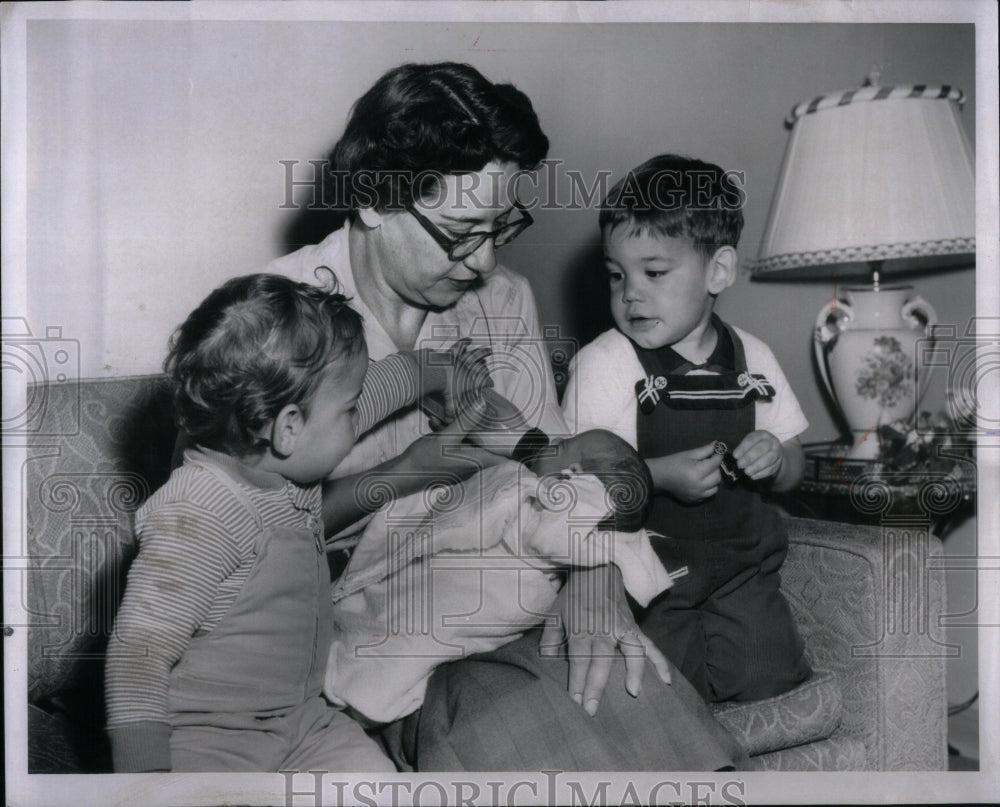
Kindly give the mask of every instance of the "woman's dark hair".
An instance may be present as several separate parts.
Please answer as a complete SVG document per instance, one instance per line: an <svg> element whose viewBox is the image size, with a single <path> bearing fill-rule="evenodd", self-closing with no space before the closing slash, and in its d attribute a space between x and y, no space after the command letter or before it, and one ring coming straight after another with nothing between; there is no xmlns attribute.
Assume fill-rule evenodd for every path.
<svg viewBox="0 0 1000 807"><path fill-rule="evenodd" d="M340 358L359 354L365 345L361 316L350 307L345 296L272 274L255 274L232 279L209 294L172 335L164 368L170 379L177 422L195 444L240 457L260 451L268 442L259 434L284 406L298 403L307 417L309 401L324 378L324 368Z"/></svg>
<svg viewBox="0 0 1000 807"><path fill-rule="evenodd" d="M629 228L628 233L691 238L695 247L704 258L709 258L722 246L736 247L744 223L742 208L746 200L742 173L724 170L716 165L677 155L665 154L654 157L630 171L611 188L601 206L598 223L605 234L623 225Z"/></svg>
<svg viewBox="0 0 1000 807"><path fill-rule="evenodd" d="M334 204L341 208L398 209L430 193L441 175L481 171L489 162L510 162L522 169L533 170L545 158L549 144L528 97L511 84L494 84L468 64L447 62L435 64L406 63L385 73L354 105L343 135L330 154L328 166Z"/></svg>

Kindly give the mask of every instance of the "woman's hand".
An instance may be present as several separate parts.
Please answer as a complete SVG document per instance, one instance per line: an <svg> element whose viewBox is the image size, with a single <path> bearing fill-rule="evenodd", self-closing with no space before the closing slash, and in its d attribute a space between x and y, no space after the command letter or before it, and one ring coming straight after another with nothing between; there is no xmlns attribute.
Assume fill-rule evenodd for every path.
<svg viewBox="0 0 1000 807"><path fill-rule="evenodd" d="M592 717L596 712L615 658L619 651L626 658L626 689L634 698L640 694L645 660L651 661L660 677L666 683L670 682L669 666L664 656L637 627L627 601L620 571L613 564L571 572L557 600L558 618L545 624L542 634L539 651L544 655L556 655L565 644L569 662L569 693Z"/></svg>
<svg viewBox="0 0 1000 807"><path fill-rule="evenodd" d="M491 389L484 389L481 394L467 401L465 406L459 411L456 423L467 433L466 438L468 442L504 457L511 457L520 440L530 429L520 410L508 400Z"/></svg>
<svg viewBox="0 0 1000 807"><path fill-rule="evenodd" d="M419 392L422 407L428 415L431 428L436 431L453 422L465 401L476 397L494 385L485 360L492 354L490 348L482 344L474 344L467 338L459 341L448 350L421 350L416 352L419 372Z"/></svg>
<svg viewBox="0 0 1000 807"><path fill-rule="evenodd" d="M512 436L519 437L529 428L520 410L508 400L492 389L486 388L479 393L466 398L464 404L458 411L458 421L461 428L469 434L470 439L476 440L486 435Z"/></svg>

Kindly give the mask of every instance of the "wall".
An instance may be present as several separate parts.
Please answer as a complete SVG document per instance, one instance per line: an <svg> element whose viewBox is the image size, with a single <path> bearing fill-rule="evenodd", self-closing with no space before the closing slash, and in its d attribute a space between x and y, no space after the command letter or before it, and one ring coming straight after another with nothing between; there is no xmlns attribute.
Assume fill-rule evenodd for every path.
<svg viewBox="0 0 1000 807"><path fill-rule="evenodd" d="M787 136L782 120L795 103L824 92L858 86L872 66L879 66L883 83L948 83L966 90L963 121L974 143L976 97L973 30L971 25L797 25L753 24L565 25L77 21L29 22L27 46L28 322L36 334L53 325L79 344L81 377L157 372L171 328L216 284L320 235L314 216L281 208L286 196L282 161L320 159L336 139L352 101L384 70L402 61L468 60L493 79L512 81L530 95L553 144L549 155L591 179L604 169L617 177L630 166L664 150L690 153L746 173L747 222L740 253L754 257ZM594 334L604 309L603 299L585 299L598 246L594 210L539 210L536 225L505 253L505 261L530 276L543 319L577 340ZM832 439L838 432L813 375L809 338L816 313L833 295L832 285L757 284L744 275L720 302L720 313L770 342L794 385L811 424L805 440ZM975 276L968 270L918 279L917 285L945 321L963 328L974 312ZM963 663L952 676L953 699L964 698L975 688L975 645L964 636ZM975 587L950 577L956 608L974 607ZM972 524L956 535L960 552L976 550ZM926 403L940 407L944 379L938 377Z"/></svg>

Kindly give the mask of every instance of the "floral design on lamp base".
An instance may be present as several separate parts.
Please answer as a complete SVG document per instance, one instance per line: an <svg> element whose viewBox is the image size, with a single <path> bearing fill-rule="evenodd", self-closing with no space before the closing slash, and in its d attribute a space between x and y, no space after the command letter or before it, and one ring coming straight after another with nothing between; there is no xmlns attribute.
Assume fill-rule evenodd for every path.
<svg viewBox="0 0 1000 807"><path fill-rule="evenodd" d="M877 287L851 287L839 290L837 298L822 309L817 320L814 347L819 371L828 392L848 423L853 436L853 444L846 454L851 459L876 459L879 454L879 426L913 416L926 385L927 377L917 378L913 359L918 341L928 335L936 320L934 309L919 296L911 296L912 288L908 286Z"/></svg>

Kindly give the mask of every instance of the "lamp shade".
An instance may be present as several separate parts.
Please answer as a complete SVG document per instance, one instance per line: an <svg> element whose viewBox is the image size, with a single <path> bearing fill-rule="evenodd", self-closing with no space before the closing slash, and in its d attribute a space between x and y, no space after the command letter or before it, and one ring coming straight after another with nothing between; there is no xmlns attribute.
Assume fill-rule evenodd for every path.
<svg viewBox="0 0 1000 807"><path fill-rule="evenodd" d="M973 265L975 252L975 187L973 153L958 116L958 105L965 101L961 91L946 86L875 86L825 95L795 107L789 119L792 128L757 259L751 263L752 276L758 280L815 279L870 277L874 261L882 274Z"/></svg>

